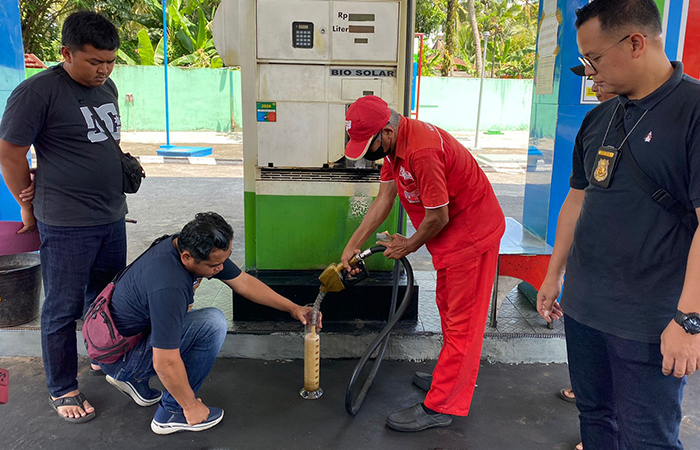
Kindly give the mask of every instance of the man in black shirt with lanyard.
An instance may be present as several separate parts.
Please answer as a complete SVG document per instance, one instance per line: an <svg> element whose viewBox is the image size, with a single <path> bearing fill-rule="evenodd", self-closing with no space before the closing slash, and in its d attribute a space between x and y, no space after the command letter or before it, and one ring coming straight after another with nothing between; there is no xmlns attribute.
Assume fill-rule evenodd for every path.
<svg viewBox="0 0 700 450"><path fill-rule="evenodd" d="M700 367L700 235L696 232L700 203L700 83L684 74L681 62L669 62L664 52L659 12L653 0L595 0L577 11L578 43L587 74L603 91L619 95L618 99L603 103L586 115L575 142L570 191L560 213L554 250L547 275L538 295L538 311L548 321L565 316L570 373L580 415L584 449L683 449L679 439L682 395L686 375L691 375ZM561 308L556 302L566 275Z"/></svg>

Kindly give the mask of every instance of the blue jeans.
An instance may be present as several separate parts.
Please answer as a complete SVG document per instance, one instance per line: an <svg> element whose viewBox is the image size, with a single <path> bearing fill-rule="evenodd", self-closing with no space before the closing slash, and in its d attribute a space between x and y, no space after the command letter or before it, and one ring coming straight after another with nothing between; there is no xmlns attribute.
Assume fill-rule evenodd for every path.
<svg viewBox="0 0 700 450"><path fill-rule="evenodd" d="M47 388L54 398L78 389L77 374L76 320L81 318L85 309L124 266L126 261L126 238L125 223L123 219L110 224L86 227L72 227L52 226L39 222L37 224L41 239L40 254L41 266L45 295L41 320L42 354L47 380Z"/></svg>
<svg viewBox="0 0 700 450"><path fill-rule="evenodd" d="M681 403L686 380L662 375L662 357L659 344L644 343L625 339L593 329L565 315L565 326L570 376L580 415L581 434L584 448L608 450L684 449L679 437L681 417Z"/></svg>
<svg viewBox="0 0 700 450"><path fill-rule="evenodd" d="M216 308L205 308L189 311L184 319L180 351L191 389L196 393L209 373L223 344L228 328L226 319L222 311ZM105 373L121 381L131 381L144 382L156 375L153 365L153 349L151 345L151 334L143 339L119 361L108 365L100 364ZM164 408L172 413L182 413L182 408L167 390L163 394L161 402Z"/></svg>

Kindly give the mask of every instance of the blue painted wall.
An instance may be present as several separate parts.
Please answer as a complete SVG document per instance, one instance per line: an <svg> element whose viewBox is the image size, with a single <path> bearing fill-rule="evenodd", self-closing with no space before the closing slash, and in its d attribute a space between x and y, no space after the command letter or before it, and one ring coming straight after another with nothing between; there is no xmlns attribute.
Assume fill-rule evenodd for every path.
<svg viewBox="0 0 700 450"><path fill-rule="evenodd" d="M24 80L24 56L21 32L21 24L18 0L0 0L0 122L8 98L15 86ZM0 180L0 220L20 220L20 209L4 183Z"/></svg>

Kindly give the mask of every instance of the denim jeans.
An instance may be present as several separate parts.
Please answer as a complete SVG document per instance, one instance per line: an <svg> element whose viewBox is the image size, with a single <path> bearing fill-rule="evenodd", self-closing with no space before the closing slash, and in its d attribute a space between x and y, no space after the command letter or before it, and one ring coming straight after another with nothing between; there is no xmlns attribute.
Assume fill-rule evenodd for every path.
<svg viewBox="0 0 700 450"><path fill-rule="evenodd" d="M186 371L190 386L196 394L209 373L223 344L227 331L227 321L222 311L216 308L205 308L189 311L184 319L180 352ZM151 345L151 334L143 339L119 361L109 365L101 364L103 371L107 374L121 381L129 381L134 380L138 382L148 381L152 377L156 375L153 365L153 349ZM182 413L182 408L167 390L163 394L161 402L164 408L172 413Z"/></svg>
<svg viewBox="0 0 700 450"><path fill-rule="evenodd" d="M584 448L607 450L683 449L679 436L681 417L681 403L686 380L662 375L662 357L659 344L644 343L625 339L593 329L565 315L565 326L570 376L579 412L581 432Z"/></svg>
<svg viewBox="0 0 700 450"><path fill-rule="evenodd" d="M86 307L126 264L126 240L125 223L123 219L106 225L83 227L72 227L52 226L39 222L37 224L41 239L40 254L41 266L45 295L41 320L42 353L49 393L56 398L77 389L77 357L76 320L81 318Z"/></svg>

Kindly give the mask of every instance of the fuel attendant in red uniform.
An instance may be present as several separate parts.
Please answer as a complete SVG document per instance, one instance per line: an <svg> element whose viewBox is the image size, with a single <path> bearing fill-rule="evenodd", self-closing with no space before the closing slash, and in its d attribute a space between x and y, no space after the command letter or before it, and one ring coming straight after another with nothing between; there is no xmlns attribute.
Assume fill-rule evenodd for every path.
<svg viewBox="0 0 700 450"><path fill-rule="evenodd" d="M430 124L402 117L377 96L365 96L353 103L346 113L346 128L350 138L345 151L347 159L383 160L379 193L344 250L341 262L349 269L348 261L359 252L359 247L371 236L390 214L397 194L417 232L409 238L395 234L390 241L377 243L388 247L384 254L390 258L399 259L417 250L425 244L432 256L437 275L436 299L440 314L444 343L433 375L416 371L412 382L428 392L425 401L389 415L386 423L397 431L419 431L433 427L451 425L453 416L468 416L478 372L484 331L497 263L500 241L505 229L504 216L489 181L467 149L448 133Z"/></svg>

